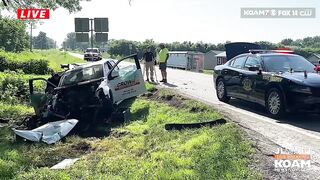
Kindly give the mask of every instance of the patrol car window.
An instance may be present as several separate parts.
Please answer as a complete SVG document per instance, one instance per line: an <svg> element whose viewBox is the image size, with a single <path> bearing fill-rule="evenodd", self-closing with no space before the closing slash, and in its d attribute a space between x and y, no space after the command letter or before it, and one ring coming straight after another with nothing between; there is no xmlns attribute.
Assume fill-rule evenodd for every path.
<svg viewBox="0 0 320 180"><path fill-rule="evenodd" d="M245 64L244 69L249 70L249 67L261 67L260 63L257 58L253 57L248 57L248 59L247 59Z"/></svg>
<svg viewBox="0 0 320 180"><path fill-rule="evenodd" d="M243 65L246 60L247 57L245 56L243 56L235 59L233 64L231 66L235 68L242 68Z"/></svg>
<svg viewBox="0 0 320 180"><path fill-rule="evenodd" d="M234 60L231 60L227 62L228 67L229 66L233 66L232 65L234 62Z"/></svg>
<svg viewBox="0 0 320 180"><path fill-rule="evenodd" d="M267 71L272 72L287 72L292 70L294 72L303 72L301 71L313 72L314 70L314 65L304 58L300 56L277 55L272 55L270 56L264 56L263 59L264 64Z"/></svg>

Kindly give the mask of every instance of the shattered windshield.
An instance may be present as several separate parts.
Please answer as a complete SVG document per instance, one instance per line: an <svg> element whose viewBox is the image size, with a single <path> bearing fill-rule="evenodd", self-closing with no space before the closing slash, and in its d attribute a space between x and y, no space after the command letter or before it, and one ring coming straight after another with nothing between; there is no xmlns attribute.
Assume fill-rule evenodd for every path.
<svg viewBox="0 0 320 180"><path fill-rule="evenodd" d="M95 66L87 67L85 68L72 71L65 75L64 80L63 78L62 86L70 85L79 83L80 82L101 78L103 77L103 66L101 65L93 65Z"/></svg>
<svg viewBox="0 0 320 180"><path fill-rule="evenodd" d="M291 71L298 72L306 71L309 72L313 72L314 70L314 65L308 61L304 58L300 56L277 55L271 55L273 56L265 56L263 57L263 61L267 71L270 72L287 72L293 70Z"/></svg>

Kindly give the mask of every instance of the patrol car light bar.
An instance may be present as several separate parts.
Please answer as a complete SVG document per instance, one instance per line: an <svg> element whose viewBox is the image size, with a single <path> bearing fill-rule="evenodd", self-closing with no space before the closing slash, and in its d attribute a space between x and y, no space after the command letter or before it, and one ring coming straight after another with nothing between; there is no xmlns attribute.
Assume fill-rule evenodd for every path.
<svg viewBox="0 0 320 180"><path fill-rule="evenodd" d="M253 54L260 53L279 53L288 54L292 54L295 52L291 50L267 50L257 49L253 49L248 51Z"/></svg>

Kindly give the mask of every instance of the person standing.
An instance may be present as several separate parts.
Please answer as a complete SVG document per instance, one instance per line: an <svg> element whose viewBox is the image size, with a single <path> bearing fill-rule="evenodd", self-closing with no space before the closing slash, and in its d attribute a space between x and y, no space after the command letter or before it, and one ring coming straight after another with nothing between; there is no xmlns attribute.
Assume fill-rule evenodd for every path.
<svg viewBox="0 0 320 180"><path fill-rule="evenodd" d="M159 82L167 83L167 70L166 72L167 65L167 61L169 57L169 51L165 46L165 45L161 43L159 46L161 50L160 49L159 56L159 67L161 71L162 76L162 80Z"/></svg>
<svg viewBox="0 0 320 180"><path fill-rule="evenodd" d="M143 59L144 57L145 63L146 72L147 80L145 81L149 81L149 71L150 69L150 73L151 81L154 82L154 57L155 57L153 52L152 52L150 47L149 46L144 54Z"/></svg>

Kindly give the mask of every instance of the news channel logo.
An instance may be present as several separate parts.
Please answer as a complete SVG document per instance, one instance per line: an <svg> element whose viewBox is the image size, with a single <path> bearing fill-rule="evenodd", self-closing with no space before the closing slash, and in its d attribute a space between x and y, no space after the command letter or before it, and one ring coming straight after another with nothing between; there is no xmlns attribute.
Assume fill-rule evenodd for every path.
<svg viewBox="0 0 320 180"><path fill-rule="evenodd" d="M241 18L316 18L316 8L257 8L248 7L244 8L241 8Z"/></svg>

